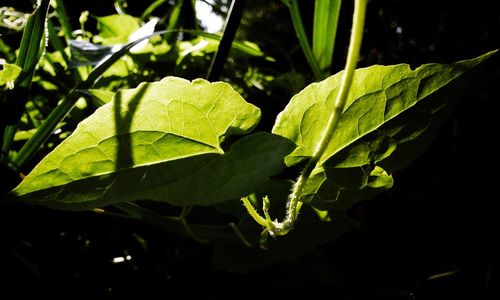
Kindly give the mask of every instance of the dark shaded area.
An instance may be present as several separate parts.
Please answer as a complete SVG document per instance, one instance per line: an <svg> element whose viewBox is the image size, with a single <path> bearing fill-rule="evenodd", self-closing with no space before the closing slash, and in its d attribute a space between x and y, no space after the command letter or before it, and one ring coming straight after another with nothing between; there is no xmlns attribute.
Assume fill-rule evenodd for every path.
<svg viewBox="0 0 500 300"><path fill-rule="evenodd" d="M322 295L327 299L499 299L498 232L500 220L495 209L498 160L497 142L500 136L497 114L499 110L497 86L500 73L497 65L477 79L468 89L460 105L444 126L439 137L412 166L394 175L396 187L377 198L357 205L348 213L360 223L359 228L340 239L322 246L291 263L281 264L246 274L236 274L213 270L211 266L211 247L164 231L142 222L90 213L71 213L36 207L0 205L0 274L2 278L0 299L39 299L43 297L78 299L105 299L186 297L200 296L204 299L233 299L237 297L264 297L313 298ZM498 47L500 23L500 15L493 1L477 1L468 5L459 5L454 1L389 1L375 0L370 3L361 65L404 63L415 65L430 62L447 62L474 57ZM280 57L279 50L296 48L291 57L300 72L312 78L295 39L287 11L279 4L269 4L272 13L263 13L268 1L249 1L243 24L245 36L259 44L266 53ZM343 64L350 23L351 2L344 1L333 69L338 70ZM97 15L112 13L112 5L92 1L71 3L78 20L79 4ZM270 110L269 119L289 101L286 93L274 93L283 97L259 106ZM276 69L288 70L288 62L277 60ZM250 96L258 99L270 97L256 92ZM313 11L304 0L304 15ZM112 263L114 257L124 257L124 262ZM448 276L431 278L445 272Z"/></svg>

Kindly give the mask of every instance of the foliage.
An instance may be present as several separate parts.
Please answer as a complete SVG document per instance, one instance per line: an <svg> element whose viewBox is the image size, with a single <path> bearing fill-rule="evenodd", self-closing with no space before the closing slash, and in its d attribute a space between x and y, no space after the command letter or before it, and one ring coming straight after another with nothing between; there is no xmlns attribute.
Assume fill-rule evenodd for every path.
<svg viewBox="0 0 500 300"><path fill-rule="evenodd" d="M171 232L214 243L214 261L217 268L247 271L282 261L290 261L326 242L337 239L356 226L345 212L356 203L373 197L395 185L393 174L409 165L430 144L466 86L482 66L497 63L498 53L494 51L476 58L451 64L427 64L412 70L409 65L375 66L357 69L338 126L299 196L305 207L292 233L276 240L261 239L262 228L253 222L238 200L246 196L253 206L260 206L258 199L266 199L261 208L269 222L269 211L279 216L297 172L312 157L333 110L344 72L330 76L335 36L341 1L317 1L315 9L312 48L303 25L297 1L286 1L303 51L315 78L324 80L310 84L294 96L273 122L272 131L259 124L261 111L250 96L254 87L266 91L267 86L279 83L278 74L268 74L253 66L274 61L252 42L233 40L235 35L210 34L181 26L177 19L189 1L174 1L166 18L152 15L162 3L156 1L139 18L125 13L95 17L95 33L86 28L87 19L81 18L80 32L70 30L61 0L51 7L45 0L28 19L16 62L8 61L0 72L1 101L2 172L20 182L4 187L7 201L35 204L63 210L97 210L145 221ZM221 77L225 82L203 81L212 59L219 71L229 67L225 64L230 48L236 72L226 72ZM154 210L156 204L167 210L180 206L181 216L166 216ZM192 209L200 209L206 215L199 220L186 220ZM324 7L335 7L332 18ZM241 14L230 23L237 28ZM297 86L286 86L294 94ZM288 78L299 81L291 71Z"/></svg>

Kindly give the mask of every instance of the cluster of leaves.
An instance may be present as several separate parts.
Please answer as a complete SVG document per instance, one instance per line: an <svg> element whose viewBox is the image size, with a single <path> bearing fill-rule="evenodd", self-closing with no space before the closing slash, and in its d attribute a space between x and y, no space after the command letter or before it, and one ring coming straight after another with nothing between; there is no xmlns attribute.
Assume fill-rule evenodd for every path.
<svg viewBox="0 0 500 300"><path fill-rule="evenodd" d="M31 36L36 41L25 45L28 57L21 63L6 63L0 73L0 85L4 88L2 112L12 112L13 95L28 91L19 119L1 124L3 129L2 166L18 173L43 145L43 158L6 198L14 201L38 204L58 209L77 210L98 209L147 221L172 232L215 243L214 257L220 268L246 270L280 261L290 260L318 245L337 238L356 225L344 213L355 203L369 198L393 186L392 173L408 165L432 139L443 120L453 107L467 81L478 67L495 59L498 53L492 52L477 58L448 65L428 64L413 70L407 65L374 66L357 70L339 127L308 181L301 199L307 204L295 231L286 237L269 241L267 252L258 249L261 228L253 223L238 199L247 196L258 206L257 199L267 196L271 201L273 215L278 215L288 195L295 176L289 167L299 166L311 157L333 108L333 100L339 88L342 72L311 84L293 97L276 119L271 132L253 132L261 117L260 108L244 100L246 87L197 79L190 81L178 77L201 77L197 70L207 70L213 52L217 52L220 36L201 33L189 41L170 37L176 33L174 7L166 34L151 36L159 19L152 18L142 26L141 19L123 14L96 18L98 32L92 34L84 29L85 17L81 18L82 28L78 36L65 25L62 1L56 1L55 17L45 19L50 1L43 1L29 21L43 29L47 21L47 32L33 30ZM236 42L233 47L243 55L266 58L254 44ZM151 201L163 203L169 209L181 207L180 216L165 216L150 209ZM203 224L188 215L193 209L204 212ZM332 61L323 59L317 72L320 77ZM54 50L43 54L45 33ZM242 264L229 263L228 252ZM197 35L196 31L181 30L186 34ZM267 78L253 74L251 80ZM18 57L23 57L23 45ZM9 141L9 133L15 133Z"/></svg>

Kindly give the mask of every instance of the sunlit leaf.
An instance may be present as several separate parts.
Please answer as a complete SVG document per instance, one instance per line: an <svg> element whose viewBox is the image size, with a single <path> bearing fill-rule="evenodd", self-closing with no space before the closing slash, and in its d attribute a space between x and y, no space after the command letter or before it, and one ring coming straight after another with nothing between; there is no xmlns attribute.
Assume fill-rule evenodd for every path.
<svg viewBox="0 0 500 300"><path fill-rule="evenodd" d="M121 14L112 15L101 17L97 17L97 28L99 31L99 36L94 38L94 41L101 43L104 45L123 44L129 42L129 36L141 28L140 23L138 18L128 15Z"/></svg>
<svg viewBox="0 0 500 300"><path fill-rule="evenodd" d="M226 153L220 143L231 135L246 134L255 127L260 118L260 109L248 103L226 83L210 83L201 79L190 82L176 77L168 77L159 82L141 84L135 89L118 92L112 101L98 109L93 115L81 122L73 134L42 160L15 190L13 194L22 200L46 205L54 208L83 209L125 201L148 199L168 202L178 205L196 204L209 205L240 197L249 194L270 176L279 172L283 166L283 159L293 148L293 144L284 138L266 133L252 134L238 141Z"/></svg>
<svg viewBox="0 0 500 300"><path fill-rule="evenodd" d="M427 64L413 70L407 65L403 64L391 66L374 66L356 70L348 100L337 130L307 184L303 197L303 201L311 201L315 206L333 208L348 208L355 202L368 198L379 192L391 187L393 182L390 173L408 166L417 155L422 152L436 134L439 127L458 98L469 77L464 75L493 56L497 53L491 52L478 58L447 65L441 64ZM294 141L298 147L286 159L287 165L293 165L311 156L322 134L331 111L334 97L328 97L333 101L326 101L328 94L333 91L334 96L340 85L342 72L321 82L311 84L293 98L278 118L272 133L281 135Z"/></svg>

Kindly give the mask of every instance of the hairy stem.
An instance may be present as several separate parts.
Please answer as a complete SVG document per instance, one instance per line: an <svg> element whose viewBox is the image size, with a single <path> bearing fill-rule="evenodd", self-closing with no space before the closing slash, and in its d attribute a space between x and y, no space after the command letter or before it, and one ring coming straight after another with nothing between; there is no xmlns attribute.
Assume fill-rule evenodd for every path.
<svg viewBox="0 0 500 300"><path fill-rule="evenodd" d="M285 235L292 229L297 219L301 206L300 197L308 179L320 160L334 133L339 123L341 115L344 109L345 105L352 81L359 55L363 33L364 24L367 0L355 0L355 5L353 17L353 22L349 48L346 64L339 91L334 102L334 107L322 136L310 160L303 170L296 183L288 200L286 218L281 222L273 222L273 226L265 226L271 235ZM265 219L259 215L257 219L254 215L258 213L252 207L253 211L252 217L261 225ZM250 212L248 205L252 205L247 201L245 205ZM329 98L334 96L331 92L327 97Z"/></svg>

